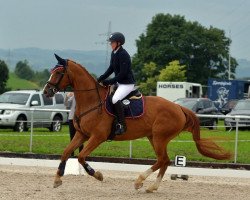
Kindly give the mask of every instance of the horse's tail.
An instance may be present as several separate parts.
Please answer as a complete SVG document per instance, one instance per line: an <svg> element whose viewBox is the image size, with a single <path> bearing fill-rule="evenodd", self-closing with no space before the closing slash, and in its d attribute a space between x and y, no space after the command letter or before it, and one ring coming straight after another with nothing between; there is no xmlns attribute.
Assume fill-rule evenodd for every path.
<svg viewBox="0 0 250 200"><path fill-rule="evenodd" d="M195 140L196 146L197 148L200 153L205 156L219 160L226 160L231 158L232 156L231 152L227 151L221 147L216 144L211 138L201 139L200 136L200 129L199 120L197 116L190 110L184 107L181 107L186 116L186 124L184 130L186 130L192 133L193 137L194 142Z"/></svg>

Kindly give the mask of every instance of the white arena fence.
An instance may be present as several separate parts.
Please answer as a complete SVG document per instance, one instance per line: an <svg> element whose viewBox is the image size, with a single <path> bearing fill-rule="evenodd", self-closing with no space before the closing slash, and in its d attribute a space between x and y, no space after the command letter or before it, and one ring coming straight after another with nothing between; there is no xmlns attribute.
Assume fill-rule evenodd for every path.
<svg viewBox="0 0 250 200"><path fill-rule="evenodd" d="M35 122L33 116L34 118L34 114L36 111L51 112L68 112L71 110L57 109L50 109L28 108L30 109L26 108L8 108L8 110L21 111L27 111L32 113L30 113L31 115L31 120L26 122L30 122L30 139L29 150L32 154L33 137L34 123ZM48 121L43 121L46 122ZM52 122L54 121L49 121Z"/></svg>
<svg viewBox="0 0 250 200"><path fill-rule="evenodd" d="M250 116L237 115L233 116L217 115L213 115L197 114L198 117L203 118L212 118L223 119L228 118L235 119L236 124L235 127L227 127L231 129L227 132L232 132L232 129L236 128L235 129L235 139L234 144L235 148L234 159L234 163L237 163L238 149L238 142L239 127L243 127L239 124L240 119L246 119L250 121ZM48 109L30 108L31 109L23 108L19 108L11 109L13 108L8 108L8 110L31 111L30 132L30 140L29 149L32 154L33 135L34 128L33 125L34 122L33 117L34 112L38 111L51 112L68 112L71 110L55 109ZM131 159L132 157L133 148L132 145L132 141L130 141L129 156ZM246 127L245 125L244 127ZM208 126L207 128L209 128ZM250 130L250 127L249 128Z"/></svg>

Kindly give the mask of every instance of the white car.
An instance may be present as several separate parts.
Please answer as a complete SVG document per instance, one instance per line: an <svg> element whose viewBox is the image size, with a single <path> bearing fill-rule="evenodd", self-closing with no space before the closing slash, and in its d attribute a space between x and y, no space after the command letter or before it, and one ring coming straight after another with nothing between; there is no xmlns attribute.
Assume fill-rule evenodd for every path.
<svg viewBox="0 0 250 200"><path fill-rule="evenodd" d="M250 118L249 120L250 114L250 99L241 99L243 100L239 100L231 111L225 116L232 116L232 118L226 118L224 121L224 125L225 123L226 130L234 129L236 126L236 121L234 117L235 116L243 116L243 118L240 118L238 123L239 127L239 129L250 129ZM249 118L244 118L244 117L248 117Z"/></svg>
<svg viewBox="0 0 250 200"><path fill-rule="evenodd" d="M31 117L32 113L31 111L17 110L10 110L9 108L13 109L17 108L28 109L32 108L37 109L57 109L66 110L64 103L64 93L58 93L52 98L48 98L44 95L43 95L42 91L34 90L18 90L16 91L12 91L6 92L0 95L0 128L13 128L15 131L20 132L27 131L30 126L31 122ZM56 132L60 131L62 127L62 123L65 123L67 120L67 112L61 111L37 111L35 110L33 114L33 123L34 127L44 127L49 128L50 131L56 131Z"/></svg>

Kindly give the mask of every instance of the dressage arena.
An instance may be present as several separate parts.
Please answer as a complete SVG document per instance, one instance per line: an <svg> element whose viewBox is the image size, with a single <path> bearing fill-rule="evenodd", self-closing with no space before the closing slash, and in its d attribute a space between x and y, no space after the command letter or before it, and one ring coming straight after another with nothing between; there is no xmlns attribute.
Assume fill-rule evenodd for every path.
<svg viewBox="0 0 250 200"><path fill-rule="evenodd" d="M57 188L53 188L54 177L59 161L26 159L0 158L0 199L9 200L15 200L30 199L34 200L65 199L102 199L106 200L121 199L137 199L141 200L150 199L170 199L205 200L228 200L230 199L245 200L249 199L250 177L250 171L244 170L233 170L190 168L185 168L180 170L175 167L170 167L165 176L162 183L157 191L153 193L146 193L145 188L155 180L156 173L147 179L143 187L138 191L134 189L134 182L140 172L150 166L143 166L123 164L105 163L99 163L89 162L93 167L103 173L104 177L104 181L100 182L85 174L78 164L76 159L70 159L63 178L63 184ZM180 179L170 180L170 172L186 172L189 176L188 182Z"/></svg>

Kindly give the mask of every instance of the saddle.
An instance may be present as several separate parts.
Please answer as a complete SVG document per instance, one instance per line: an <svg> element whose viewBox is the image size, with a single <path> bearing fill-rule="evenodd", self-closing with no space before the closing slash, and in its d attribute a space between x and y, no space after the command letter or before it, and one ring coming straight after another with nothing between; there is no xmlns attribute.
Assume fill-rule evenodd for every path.
<svg viewBox="0 0 250 200"><path fill-rule="evenodd" d="M144 113L144 98L140 91L137 89L128 94L123 100L122 98L122 104L124 108L124 114L125 118L137 118L141 117ZM112 103L112 98L115 91L117 87L112 90L110 89L109 95L106 97L105 106L107 113L113 116L115 116L115 113L114 106Z"/></svg>
<svg viewBox="0 0 250 200"><path fill-rule="evenodd" d="M123 99L122 100L122 104L124 108L124 117L127 118L137 118L141 117L144 113L144 98L142 94L140 93L138 89L136 89L130 93ZM112 98L117 87L113 88L110 88L110 91L107 93L110 95L107 95L105 103L105 108L107 113L115 117L111 127L111 131L107 139L108 141L112 141L115 136L115 131L117 122L114 106L112 102Z"/></svg>

